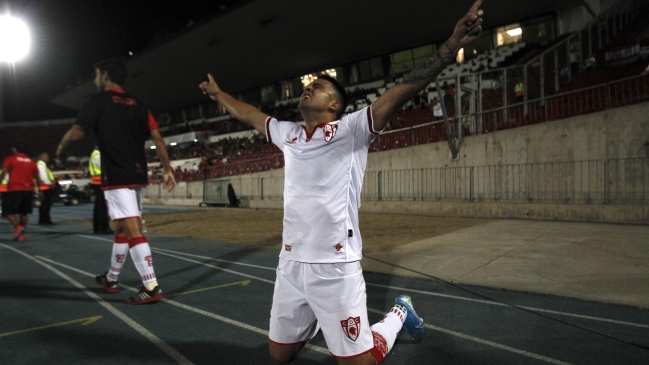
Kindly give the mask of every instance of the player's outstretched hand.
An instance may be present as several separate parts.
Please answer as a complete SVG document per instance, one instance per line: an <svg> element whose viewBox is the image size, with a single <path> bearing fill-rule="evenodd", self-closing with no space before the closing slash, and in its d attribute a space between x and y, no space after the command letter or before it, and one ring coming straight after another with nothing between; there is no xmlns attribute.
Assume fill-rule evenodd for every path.
<svg viewBox="0 0 649 365"><path fill-rule="evenodd" d="M456 25L452 38L460 44L460 48L469 44L479 37L482 31L482 22L483 10L479 9L484 0L477 0L466 15L461 19L460 19Z"/></svg>
<svg viewBox="0 0 649 365"><path fill-rule="evenodd" d="M221 91L211 74L208 73L208 81L206 81L202 82L199 86L203 92L203 94L207 94L212 99L216 101L216 97L219 92Z"/></svg>
<svg viewBox="0 0 649 365"><path fill-rule="evenodd" d="M168 172L163 174L163 182L165 189L169 192L170 192L175 188L176 184L175 178L173 174L173 172Z"/></svg>

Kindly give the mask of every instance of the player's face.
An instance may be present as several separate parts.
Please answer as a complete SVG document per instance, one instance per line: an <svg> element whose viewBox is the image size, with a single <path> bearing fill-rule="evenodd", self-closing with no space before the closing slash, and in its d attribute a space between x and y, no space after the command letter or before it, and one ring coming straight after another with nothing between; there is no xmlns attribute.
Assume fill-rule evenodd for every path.
<svg viewBox="0 0 649 365"><path fill-rule="evenodd" d="M330 82L326 80L317 79L305 87L299 101L298 108L322 109L326 110L331 104L336 102L334 97L333 86Z"/></svg>
<svg viewBox="0 0 649 365"><path fill-rule="evenodd" d="M100 70L96 69L95 72L94 84L95 84L99 92L101 92L105 91L106 86L106 82L104 77L105 73L101 74L103 73Z"/></svg>

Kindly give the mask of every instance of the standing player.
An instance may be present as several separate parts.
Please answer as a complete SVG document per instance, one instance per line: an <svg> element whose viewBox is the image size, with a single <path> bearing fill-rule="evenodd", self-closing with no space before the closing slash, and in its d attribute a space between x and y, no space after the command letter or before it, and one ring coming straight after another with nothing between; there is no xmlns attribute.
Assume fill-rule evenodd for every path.
<svg viewBox="0 0 649 365"><path fill-rule="evenodd" d="M271 314L269 336L270 356L278 363L290 362L321 327L330 352L337 358L338 364L380 364L391 348L399 331L404 327L417 343L426 336L423 322L414 311L409 297L404 295L397 297L395 305L380 322L370 327L367 314L365 286L360 265L362 246L358 223L361 189L369 146L395 113L409 100L422 90L449 64L453 62L459 49L472 42L480 35L483 11L479 10L482 0L478 0L457 24L452 35L432 58L405 76L403 82L389 89L369 107L342 117L346 104L346 93L343 87L331 77L322 76L304 88L298 107L306 125L279 121L221 91L211 75L200 86L203 92L222 105L236 118L254 127L283 151L285 160L284 220L283 243L278 266Z"/></svg>
<svg viewBox="0 0 649 365"><path fill-rule="evenodd" d="M56 152L59 158L70 143L81 138L89 131L94 133L101 153L102 183L110 217L114 223L115 235L109 271L96 277L96 282L111 294L118 291L118 277L129 251L144 284L136 296L127 299L127 304L142 304L156 302L163 298L163 294L156 280L150 247L142 233L141 220L143 188L148 184L147 163L144 150L145 141L150 138L153 140L164 171L163 183L168 191L172 191L176 184L172 171L164 141L159 132L158 126L149 109L121 88L127 77L127 68L122 60L110 59L96 64L94 82L100 92L87 101L80 112L76 122L64 136Z"/></svg>
<svg viewBox="0 0 649 365"><path fill-rule="evenodd" d="M13 155L6 158L3 163L3 169L0 175L0 181L2 181L8 176L7 192L3 193L2 200L2 215L14 226L14 231L12 237L13 241L17 241L24 242L26 239L25 232L28 222L28 214L32 214L33 197L35 188L38 190L40 198L40 183L39 172L36 163L26 155L25 144L21 141L17 141L12 148Z"/></svg>

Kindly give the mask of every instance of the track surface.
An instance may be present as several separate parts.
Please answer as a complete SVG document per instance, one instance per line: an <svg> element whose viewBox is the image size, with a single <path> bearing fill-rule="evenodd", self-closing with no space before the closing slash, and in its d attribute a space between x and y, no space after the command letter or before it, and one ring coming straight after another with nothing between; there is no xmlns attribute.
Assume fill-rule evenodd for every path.
<svg viewBox="0 0 649 365"><path fill-rule="evenodd" d="M53 227L29 225L27 243L15 243L10 240L11 227L4 221L0 226L0 364L268 364L267 331L278 251L271 249L189 238L149 234L158 280L167 297L163 302L144 306L127 306L123 299L132 295L140 284L137 273L131 261L125 265L120 281L120 293L108 294L94 284L93 276L108 268L112 237L92 235L90 226L64 222L91 217L91 205L68 207L55 205L53 214L61 223ZM632 308L485 288L465 287L471 291L524 308L514 308L438 282L366 273L370 320L376 323L390 307L398 294L411 294L418 313L425 319L429 336L421 343L415 345L402 333L384 364L649 364L649 350L625 342L649 347L649 311ZM323 337L319 333L294 363L299 364L335 364L335 359L328 355ZM187 209L146 207L145 214L166 213ZM614 339L568 325L563 320L611 335ZM542 317L538 312L559 320Z"/></svg>

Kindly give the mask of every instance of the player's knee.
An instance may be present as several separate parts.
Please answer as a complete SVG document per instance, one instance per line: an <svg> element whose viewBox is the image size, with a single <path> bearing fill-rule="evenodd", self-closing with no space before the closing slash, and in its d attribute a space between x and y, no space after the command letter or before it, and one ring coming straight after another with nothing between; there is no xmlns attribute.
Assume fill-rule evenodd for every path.
<svg viewBox="0 0 649 365"><path fill-rule="evenodd" d="M280 345L271 342L269 347L270 357L275 363L282 364L290 362L293 360L299 351L305 344Z"/></svg>

